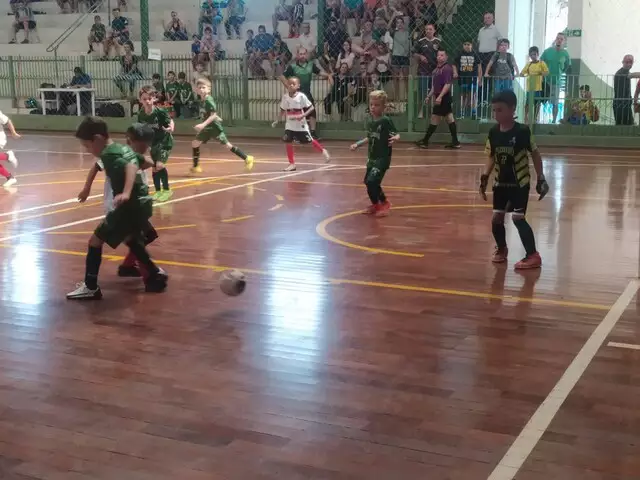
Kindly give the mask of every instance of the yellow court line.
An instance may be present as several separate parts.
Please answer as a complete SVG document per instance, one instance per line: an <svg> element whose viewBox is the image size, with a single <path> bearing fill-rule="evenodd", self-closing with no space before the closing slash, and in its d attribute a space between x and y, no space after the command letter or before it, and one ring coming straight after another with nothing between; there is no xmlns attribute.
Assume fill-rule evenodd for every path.
<svg viewBox="0 0 640 480"><path fill-rule="evenodd" d="M283 205L281 202L280 204L276 204L276 205L270 208L269 207L269 211L275 211L283 207Z"/></svg>
<svg viewBox="0 0 640 480"><path fill-rule="evenodd" d="M284 197L282 195L276 194L275 195L276 199L281 202L285 201L284 200Z"/></svg>
<svg viewBox="0 0 640 480"><path fill-rule="evenodd" d="M363 251L370 253L384 254L417 258L424 258L423 254L369 247L345 241L338 238L328 233L327 228L330 224L343 218L361 214L363 210L358 210L336 215L325 219L316 226L316 231L319 236L328 241L345 247ZM472 204L447 204L443 205L437 204L428 204L424 205L413 205L393 207L392 210L416 209L421 208L490 208L490 205Z"/></svg>
<svg viewBox="0 0 640 480"><path fill-rule="evenodd" d="M48 235L89 235L94 233L94 231L53 231L45 233ZM191 228L198 226L195 224L189 224L187 225L182 225L163 227L155 227L155 230L160 231L174 230L178 229Z"/></svg>
<svg viewBox="0 0 640 480"><path fill-rule="evenodd" d="M502 300L528 303L532 304L591 310L600 310L607 311L611 309L611 305L577 302L579 301L563 301L547 299L506 295L499 295L482 292L436 288L402 284L346 279L326 278L328 283L337 285L341 284L374 288L399 290L404 291L482 299L489 300ZM237 269L233 267L154 259L155 264L207 270L218 272ZM83 257L87 255L85 251L79 251L43 248L34 248L37 252L77 256ZM269 272L255 269L239 268L246 273L264 276L270 276ZM125 257L118 255L102 255L106 260L120 261ZM16 245L0 244L0 248L16 248ZM281 274L277 278L282 279Z"/></svg>
<svg viewBox="0 0 640 480"><path fill-rule="evenodd" d="M88 169L75 169L73 170L60 170L56 171L38 172L28 173L16 175L16 178L21 178L34 176L55 175L71 173L88 172Z"/></svg>
<svg viewBox="0 0 640 480"><path fill-rule="evenodd" d="M241 216L233 218L225 219L221 221L224 223L228 223L240 221L255 217L253 216L255 215L247 215L245 216Z"/></svg>

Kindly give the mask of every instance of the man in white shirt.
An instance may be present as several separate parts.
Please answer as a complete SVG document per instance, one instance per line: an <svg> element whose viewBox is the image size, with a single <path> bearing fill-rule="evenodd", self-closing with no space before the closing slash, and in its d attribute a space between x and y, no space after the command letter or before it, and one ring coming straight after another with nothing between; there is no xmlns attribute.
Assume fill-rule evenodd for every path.
<svg viewBox="0 0 640 480"><path fill-rule="evenodd" d="M307 50L310 59L314 59L316 56L317 45L315 36L311 35L310 25L308 22L304 22L301 27L302 33L299 37L296 47L301 47Z"/></svg>
<svg viewBox="0 0 640 480"><path fill-rule="evenodd" d="M486 12L484 15L484 24L478 34L478 52L482 63L483 69L486 73L486 68L489 62L497 50L498 42L502 37L494 22L494 15L490 12Z"/></svg>

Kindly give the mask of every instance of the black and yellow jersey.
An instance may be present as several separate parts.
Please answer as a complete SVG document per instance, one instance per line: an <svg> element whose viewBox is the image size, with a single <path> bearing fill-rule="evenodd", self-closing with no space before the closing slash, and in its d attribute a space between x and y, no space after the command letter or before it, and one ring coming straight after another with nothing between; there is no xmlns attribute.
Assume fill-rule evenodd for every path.
<svg viewBox="0 0 640 480"><path fill-rule="evenodd" d="M494 126L490 131L486 142L485 153L493 158L494 162L495 181L494 186L509 187L527 187L530 183L529 153L538 149L531 131L529 127L516 122L510 131L501 131L499 125Z"/></svg>

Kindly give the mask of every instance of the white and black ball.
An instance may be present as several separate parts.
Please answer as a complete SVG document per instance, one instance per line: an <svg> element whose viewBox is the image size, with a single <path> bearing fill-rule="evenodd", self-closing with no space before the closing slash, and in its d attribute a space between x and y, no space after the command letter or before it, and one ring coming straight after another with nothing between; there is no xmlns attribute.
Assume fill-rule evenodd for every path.
<svg viewBox="0 0 640 480"><path fill-rule="evenodd" d="M243 293L246 287L246 279L245 274L237 270L226 270L220 277L220 288L223 293L229 296L237 296Z"/></svg>

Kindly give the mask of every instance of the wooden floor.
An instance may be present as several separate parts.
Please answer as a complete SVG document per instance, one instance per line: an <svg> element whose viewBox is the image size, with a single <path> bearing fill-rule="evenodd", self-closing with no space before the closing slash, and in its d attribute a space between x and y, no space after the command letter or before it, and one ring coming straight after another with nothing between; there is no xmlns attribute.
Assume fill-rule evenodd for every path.
<svg viewBox="0 0 640 480"><path fill-rule="evenodd" d="M169 290L161 295L145 294L138 279L119 279L114 272L124 250L106 250L100 280L105 299L94 303L70 303L63 296L83 279L86 243L102 212L102 177L86 206L73 202L92 163L70 136L27 135L10 143L19 156L18 185L12 192L0 191L0 363L0 479L235 480L444 480L509 479L610 480L640 479L640 300L636 299L638 269L640 156L632 151L549 150L544 157L552 192L542 203L532 199L529 215L544 263L543 271L518 274L511 268L524 254L514 227L508 226L509 267L492 266L491 208L475 193L484 158L477 145L457 152L412 150L408 145L397 147L384 187L395 208L387 219L374 219L356 213L368 203L362 183L365 152L350 153L347 144L327 144L334 160L328 168L312 150L300 149L299 171L285 176L283 145L265 140L240 140L236 143L257 158L252 174L217 145L204 149L204 181L187 178L191 146L181 138L170 162L175 199L156 208L153 221L161 235L150 252L170 274ZM237 267L249 276L245 295L228 299L217 288L221 270Z"/></svg>

